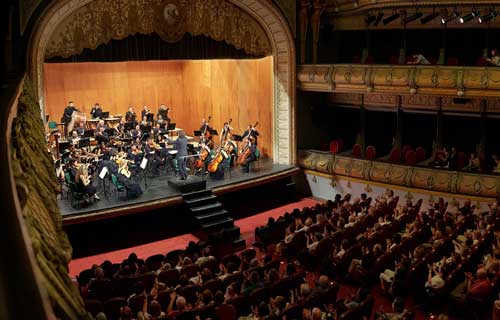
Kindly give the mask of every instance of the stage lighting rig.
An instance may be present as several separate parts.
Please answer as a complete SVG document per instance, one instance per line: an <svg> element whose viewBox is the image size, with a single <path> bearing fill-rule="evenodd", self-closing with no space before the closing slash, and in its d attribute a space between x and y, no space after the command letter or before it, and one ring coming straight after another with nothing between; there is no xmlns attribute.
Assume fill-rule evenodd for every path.
<svg viewBox="0 0 500 320"><path fill-rule="evenodd" d="M404 19L404 24L407 24L422 17L423 15L423 13L421 12L416 12L416 13L410 16L408 16L405 18Z"/></svg>
<svg viewBox="0 0 500 320"><path fill-rule="evenodd" d="M449 16L441 18L441 22L442 24L446 24L450 22L459 17L459 13L457 11L453 11Z"/></svg>
<svg viewBox="0 0 500 320"><path fill-rule="evenodd" d="M383 24L386 25L399 18L402 15L399 13L394 13L388 17L384 19L383 20Z"/></svg>
<svg viewBox="0 0 500 320"><path fill-rule="evenodd" d="M464 23L472 20L478 16L479 16L479 12L475 10L472 11L472 12L464 16L460 17L459 21L463 24Z"/></svg>
<svg viewBox="0 0 500 320"><path fill-rule="evenodd" d="M378 26L384 15L384 13L383 12L379 12L377 15L377 17L374 23L374 26Z"/></svg>
<svg viewBox="0 0 500 320"><path fill-rule="evenodd" d="M479 17L478 20L481 23L483 23L491 20L497 16L497 12L495 11L491 11L491 12L485 15Z"/></svg>
<svg viewBox="0 0 500 320"><path fill-rule="evenodd" d="M425 24L433 20L439 16L441 14L438 12L434 12L420 19L421 24Z"/></svg>

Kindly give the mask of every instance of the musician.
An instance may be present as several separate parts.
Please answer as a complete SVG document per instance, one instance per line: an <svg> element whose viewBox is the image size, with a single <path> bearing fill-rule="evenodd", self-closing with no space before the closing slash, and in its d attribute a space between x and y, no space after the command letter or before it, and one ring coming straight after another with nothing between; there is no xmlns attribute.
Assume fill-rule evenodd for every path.
<svg viewBox="0 0 500 320"><path fill-rule="evenodd" d="M158 118L156 123L158 126L158 123L163 130L167 125L169 122L164 119L161 115L158 115Z"/></svg>
<svg viewBox="0 0 500 320"><path fill-rule="evenodd" d="M160 157L159 156L159 147L154 141L152 137L148 137L144 149L146 158L148 159L148 163L152 164L150 165L152 169L152 170L155 175L159 174Z"/></svg>
<svg viewBox="0 0 500 320"><path fill-rule="evenodd" d="M168 117L168 113L170 109L171 108L166 107L165 104L161 104L159 109L158 111L157 118L158 120L162 119L165 121L170 123L171 119Z"/></svg>
<svg viewBox="0 0 500 320"><path fill-rule="evenodd" d="M109 137L107 132L106 132L104 127L100 127L96 135L96 141L99 143L105 142L106 144L109 140Z"/></svg>
<svg viewBox="0 0 500 320"><path fill-rule="evenodd" d="M93 119L101 118L102 114L102 109L99 104L100 103L95 103L93 107L92 108L90 113Z"/></svg>
<svg viewBox="0 0 500 320"><path fill-rule="evenodd" d="M200 145L200 149L199 154L200 152L200 159L202 154L202 153L206 152L206 157L203 164L204 164L204 172L207 172L208 170L208 166L212 159L212 151L210 147L206 144L202 142ZM200 169L201 171L201 168Z"/></svg>
<svg viewBox="0 0 500 320"><path fill-rule="evenodd" d="M202 119L202 123L200 127L200 130L202 134L209 130L210 128L209 124L206 119Z"/></svg>
<svg viewBox="0 0 500 320"><path fill-rule="evenodd" d="M76 130L73 130L70 138L69 139L71 144L76 146L76 144L77 146L80 140L80 137L77 132Z"/></svg>
<svg viewBox="0 0 500 320"><path fill-rule="evenodd" d="M220 152L222 156L222 160L220 164L218 166L216 171L210 174L214 179L220 180L224 178L224 170L230 166L230 161L231 157L229 155L227 151L222 148ZM218 156L216 155L215 154L214 159Z"/></svg>
<svg viewBox="0 0 500 320"><path fill-rule="evenodd" d="M61 120L62 123L68 124L71 120L73 113L74 112L79 110L74 106L74 105L73 101L70 101L68 105L64 110L63 116Z"/></svg>
<svg viewBox="0 0 500 320"><path fill-rule="evenodd" d="M255 145L257 145L257 138L260 134L259 133L254 126L250 125L248 125L247 128L248 129L244 131L243 135L243 139L248 138L249 136L253 137L255 141Z"/></svg>
<svg viewBox="0 0 500 320"><path fill-rule="evenodd" d="M99 132L102 127L105 131L108 128L104 120L101 119L101 121L100 119L96 127L96 131Z"/></svg>
<svg viewBox="0 0 500 320"><path fill-rule="evenodd" d="M148 120L147 116L143 116L142 119L141 123L140 124L143 128L146 127L150 126L150 122Z"/></svg>
<svg viewBox="0 0 500 320"><path fill-rule="evenodd" d="M79 136L84 136L85 132L85 124L82 122L81 121L76 129L75 129Z"/></svg>
<svg viewBox="0 0 500 320"><path fill-rule="evenodd" d="M162 135L164 132L164 131L159 123L157 123L155 127L152 130L152 135L156 141L157 139L158 141L158 137Z"/></svg>
<svg viewBox="0 0 500 320"><path fill-rule="evenodd" d="M233 166L234 164L235 159L237 158L238 152L238 148L237 144L234 139L234 135L231 134L229 139L226 142L226 149L231 158L230 161L230 165Z"/></svg>
<svg viewBox="0 0 500 320"><path fill-rule="evenodd" d="M188 153L187 151L187 147L188 141L185 135L184 131L180 130L182 131L179 131L177 140L174 141L170 139L167 134L167 140L174 145L176 150L178 150L177 156L177 161L179 168L180 176L180 180L186 180L187 178L186 165Z"/></svg>
<svg viewBox="0 0 500 320"><path fill-rule="evenodd" d="M128 161L125 159L118 159L117 161L119 166L117 179L127 190L127 198L135 198L139 196L143 193L141 188L139 184L135 181L131 179L132 175L128 167Z"/></svg>
<svg viewBox="0 0 500 320"><path fill-rule="evenodd" d="M136 113L134 112L132 107L129 107L125 117L126 122L136 122Z"/></svg>
<svg viewBox="0 0 500 320"><path fill-rule="evenodd" d="M103 161L105 161L109 160L111 155L110 153L110 149L106 146L106 142L105 141L101 141L99 144L99 146L97 148L97 153L98 157L102 158Z"/></svg>
<svg viewBox="0 0 500 320"><path fill-rule="evenodd" d="M243 172L248 173L250 168L250 164L251 162L256 160L256 140L254 137L250 136L247 143L248 144L247 146L249 150L249 155L246 160L243 166Z"/></svg>
<svg viewBox="0 0 500 320"><path fill-rule="evenodd" d="M146 116L146 121L148 116L151 113L146 105L145 106L144 104L143 109L141 112L141 117L143 120Z"/></svg>
<svg viewBox="0 0 500 320"><path fill-rule="evenodd" d="M80 192L85 193L90 197L94 197L96 200L100 200L96 192L97 191L96 187L92 185L91 178L88 173L88 165L86 164L81 164L78 168L77 173L75 177L75 181L77 188Z"/></svg>
<svg viewBox="0 0 500 320"><path fill-rule="evenodd" d="M223 144L227 139L230 135L231 134L231 130L233 130L233 129L229 124L229 122L224 122L223 128L221 129L220 138L220 144Z"/></svg>
<svg viewBox="0 0 500 320"><path fill-rule="evenodd" d="M130 133L131 137L135 140L140 139L142 137L142 133L141 129L139 125L136 125L135 129L131 130Z"/></svg>

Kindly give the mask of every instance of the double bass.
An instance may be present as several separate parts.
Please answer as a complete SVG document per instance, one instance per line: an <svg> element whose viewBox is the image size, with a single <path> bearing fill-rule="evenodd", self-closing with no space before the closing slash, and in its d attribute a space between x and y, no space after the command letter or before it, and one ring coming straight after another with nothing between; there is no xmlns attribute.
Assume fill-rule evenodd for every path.
<svg viewBox="0 0 500 320"><path fill-rule="evenodd" d="M212 135L210 131L210 127L209 124L211 120L211 116L209 116L207 120L206 125L203 132L202 131L202 136L204 140L205 141L209 141L212 137Z"/></svg>
<svg viewBox="0 0 500 320"><path fill-rule="evenodd" d="M241 151L241 152L236 161L237 164L239 165L243 165L247 162L246 161L250 155L251 152L250 147L251 141L249 144L248 142L252 137L251 132L252 134L253 128L255 128L258 124L258 122L256 122L256 124L250 129L248 134L247 135L244 139L244 141L246 140L247 142L245 146Z"/></svg>

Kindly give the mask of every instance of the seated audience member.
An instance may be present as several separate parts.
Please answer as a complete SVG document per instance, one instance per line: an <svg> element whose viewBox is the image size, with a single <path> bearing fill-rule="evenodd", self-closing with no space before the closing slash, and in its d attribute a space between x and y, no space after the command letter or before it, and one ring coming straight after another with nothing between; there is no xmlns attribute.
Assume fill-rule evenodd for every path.
<svg viewBox="0 0 500 320"><path fill-rule="evenodd" d="M464 169L466 171L473 171L473 172L481 170L480 169L480 159L473 153L471 153L468 164Z"/></svg>
<svg viewBox="0 0 500 320"><path fill-rule="evenodd" d="M500 173L500 159L495 153L492 157L493 161L493 168L492 172L495 173Z"/></svg>
<svg viewBox="0 0 500 320"><path fill-rule="evenodd" d="M436 294L438 290L440 290L444 285L445 284L441 270L436 264L432 264L431 266L429 263L428 268L429 272L428 273L428 278L426 283L425 284L426 290L429 295L432 296Z"/></svg>
<svg viewBox="0 0 500 320"><path fill-rule="evenodd" d="M491 52L491 58L489 57L484 58L487 60L490 65L499 66L500 66L500 56L497 49L492 49Z"/></svg>
<svg viewBox="0 0 500 320"><path fill-rule="evenodd" d="M428 65L431 63L421 54L415 54L413 55L412 56L412 60L408 61L407 64L415 64Z"/></svg>
<svg viewBox="0 0 500 320"><path fill-rule="evenodd" d="M408 313L408 312L404 307L404 302L402 298L398 297L396 297L393 301L392 306L393 312L387 313L383 311L383 307L382 306L381 311L375 313L374 319L377 320L403 320Z"/></svg>
<svg viewBox="0 0 500 320"><path fill-rule="evenodd" d="M483 268L479 268L476 273L476 278L474 281L474 276L470 272L466 272L466 280L455 288L451 294L453 299L460 302L465 302L467 298L473 299L477 301L486 301L492 292L492 286L490 281L487 276L487 271Z"/></svg>

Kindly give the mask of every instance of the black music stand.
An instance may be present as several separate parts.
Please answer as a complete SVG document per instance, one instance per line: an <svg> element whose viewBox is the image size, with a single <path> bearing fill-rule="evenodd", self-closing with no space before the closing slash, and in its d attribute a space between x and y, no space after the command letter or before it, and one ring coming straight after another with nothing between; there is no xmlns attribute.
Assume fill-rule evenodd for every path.
<svg viewBox="0 0 500 320"><path fill-rule="evenodd" d="M241 142L243 140L241 135L239 135L233 134L232 137L234 141Z"/></svg>
<svg viewBox="0 0 500 320"><path fill-rule="evenodd" d="M176 123L169 123L167 127L168 132L169 131L172 131L176 129Z"/></svg>
<svg viewBox="0 0 500 320"><path fill-rule="evenodd" d="M209 133L210 132L212 136L217 136L218 134L217 130L213 129L209 129Z"/></svg>
<svg viewBox="0 0 500 320"><path fill-rule="evenodd" d="M60 141L59 144L59 153L61 154L65 152L63 151L69 149L70 145L70 142L68 141Z"/></svg>
<svg viewBox="0 0 500 320"><path fill-rule="evenodd" d="M85 147L89 147L90 145L90 138L83 138L79 140L78 144L78 148L80 149Z"/></svg>
<svg viewBox="0 0 500 320"><path fill-rule="evenodd" d="M135 127L135 123L133 122L126 122L124 125L124 131L126 131L133 130Z"/></svg>
<svg viewBox="0 0 500 320"><path fill-rule="evenodd" d="M89 130L85 130L84 133L84 137L93 137L95 133L95 129L87 129Z"/></svg>
<svg viewBox="0 0 500 320"><path fill-rule="evenodd" d="M101 119L108 118L109 118L109 112L102 112L101 115Z"/></svg>
<svg viewBox="0 0 500 320"><path fill-rule="evenodd" d="M200 137L202 134L200 130L194 130L194 136L196 137Z"/></svg>

